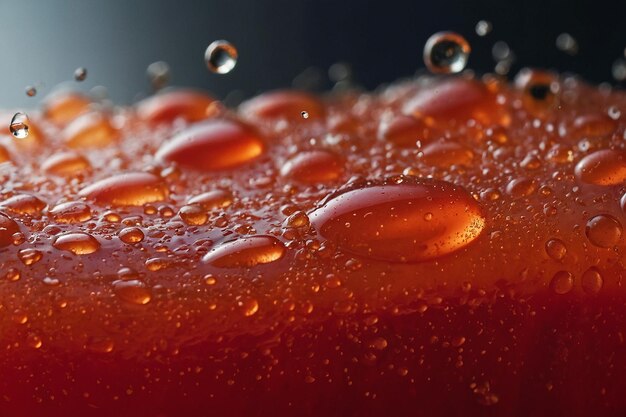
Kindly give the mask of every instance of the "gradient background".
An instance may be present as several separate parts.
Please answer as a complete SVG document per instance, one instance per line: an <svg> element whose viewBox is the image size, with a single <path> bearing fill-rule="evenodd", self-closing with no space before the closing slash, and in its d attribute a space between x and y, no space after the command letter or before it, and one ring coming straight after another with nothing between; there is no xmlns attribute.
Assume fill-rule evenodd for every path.
<svg viewBox="0 0 626 417"><path fill-rule="evenodd" d="M609 2L572 0L566 1L447 0L415 1L245 0L0 0L0 107L34 107L55 85L68 80L83 91L97 85L105 86L114 102L129 103L151 91L144 71L151 62L161 60L168 62L172 71L171 85L194 86L209 90L221 98L234 91L229 98L245 97L268 89L290 86L295 77L308 67L318 67L318 89L328 88L327 69L333 62L344 61L351 63L355 80L367 88L408 76L423 67L422 48L429 35L440 30L454 30L466 36L474 49L468 66L480 72L493 70L491 47L496 40L505 40L518 57L511 76L522 66L539 66L575 72L594 82L615 82L611 76L611 66L615 59L623 57L626 46L626 0ZM226 38L237 46L240 56L236 69L228 75L216 75L207 71L203 61L204 50L211 40ZM568 32L578 40L580 51L574 58L556 49L555 39L560 32ZM474 33L474 26L479 19L491 20L494 30L482 39ZM71 82L74 69L79 66L88 68L88 79L82 83ZM37 98L29 98L24 94L25 85L39 85Z"/></svg>

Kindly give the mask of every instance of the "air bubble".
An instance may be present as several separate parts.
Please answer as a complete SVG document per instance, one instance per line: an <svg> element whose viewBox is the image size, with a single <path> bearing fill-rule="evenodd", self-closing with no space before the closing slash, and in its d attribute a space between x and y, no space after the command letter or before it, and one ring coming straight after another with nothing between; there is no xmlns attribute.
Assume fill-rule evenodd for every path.
<svg viewBox="0 0 626 417"><path fill-rule="evenodd" d="M9 129L13 136L18 139L25 139L29 134L29 120L26 114L21 112L17 112L13 117L10 123Z"/></svg>
<svg viewBox="0 0 626 417"><path fill-rule="evenodd" d="M28 97L32 97L36 96L37 92L37 91L36 87L32 86L28 86L25 88L25 92Z"/></svg>
<svg viewBox="0 0 626 417"><path fill-rule="evenodd" d="M236 65L238 57L238 52L234 45L225 40L216 40L208 46L205 52L205 62L209 70L218 74L226 74L232 71Z"/></svg>
<svg viewBox="0 0 626 417"><path fill-rule="evenodd" d="M424 61L428 69L434 73L457 73L463 70L466 66L471 49L469 44L461 35L451 32L440 32L431 36L426 43L423 55Z"/></svg>
<svg viewBox="0 0 626 417"><path fill-rule="evenodd" d="M481 20L476 24L475 29L476 34L482 37L486 36L488 34L492 31L492 23L488 21L484 20Z"/></svg>
<svg viewBox="0 0 626 417"><path fill-rule="evenodd" d="M87 76L87 69L83 67L78 67L74 72L74 79L79 82L81 82L85 80Z"/></svg>

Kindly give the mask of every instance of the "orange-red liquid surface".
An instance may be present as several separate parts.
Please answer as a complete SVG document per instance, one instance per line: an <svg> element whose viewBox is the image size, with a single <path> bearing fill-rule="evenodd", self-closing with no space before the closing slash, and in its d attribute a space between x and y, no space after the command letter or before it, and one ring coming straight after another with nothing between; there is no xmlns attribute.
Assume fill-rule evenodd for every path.
<svg viewBox="0 0 626 417"><path fill-rule="evenodd" d="M52 97L30 117L30 135L22 141L6 135L0 140L0 417L107 416L133 417L276 416L626 416L626 302L623 231L626 183L626 94L586 85L577 79L535 71L523 74L514 86L493 78L423 78L393 85L375 93L350 92L320 97L293 91L266 93L230 110L203 93L183 90L163 93L129 108L106 108L73 93Z"/></svg>

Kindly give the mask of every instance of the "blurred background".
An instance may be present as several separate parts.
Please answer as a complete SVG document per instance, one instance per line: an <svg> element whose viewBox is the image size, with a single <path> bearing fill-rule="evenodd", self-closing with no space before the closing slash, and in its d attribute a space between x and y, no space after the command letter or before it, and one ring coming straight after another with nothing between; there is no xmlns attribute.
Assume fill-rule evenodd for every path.
<svg viewBox="0 0 626 417"><path fill-rule="evenodd" d="M0 50L0 107L34 107L57 83L68 82L82 91L103 85L116 103L130 103L152 92L145 68L154 61L167 61L171 70L171 85L200 87L232 102L268 89L292 86L326 89L332 86L327 70L335 62L349 63L354 81L369 89L423 69L422 52L425 41L434 31L455 30L467 38L473 48L468 67L480 73L494 70L493 45L498 41L506 42L515 56L515 61L508 61L511 77L523 66L534 66L578 73L590 81L625 86L614 78L615 64L626 58L626 0L609 2L576 0L562 1L453 0L413 1L381 0L264 0L0 0ZM214 39L227 39L237 46L240 55L237 66L230 74L220 75L209 72L204 63L204 50ZM558 34L569 33L577 42L577 52L559 50L556 45ZM474 28L479 20L491 22L493 30L485 36L478 36ZM82 66L89 71L83 83L73 81L74 69ZM26 97L26 85L35 85L39 91L36 97Z"/></svg>

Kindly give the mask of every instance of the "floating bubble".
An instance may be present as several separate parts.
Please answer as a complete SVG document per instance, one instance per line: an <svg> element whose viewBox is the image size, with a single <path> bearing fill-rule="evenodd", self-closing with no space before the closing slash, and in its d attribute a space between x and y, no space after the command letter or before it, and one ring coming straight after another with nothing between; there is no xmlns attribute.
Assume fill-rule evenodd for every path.
<svg viewBox="0 0 626 417"><path fill-rule="evenodd" d="M159 90L167 85L170 79L170 67L168 63L163 61L157 61L152 63L147 67L146 72L148 78L154 90Z"/></svg>
<svg viewBox="0 0 626 417"><path fill-rule="evenodd" d="M615 106L611 106L610 108L609 106L608 112L607 112L610 118L614 120L618 120L619 119L621 115L621 111Z"/></svg>
<svg viewBox="0 0 626 417"><path fill-rule="evenodd" d="M466 66L471 49L469 44L461 35L451 32L438 32L431 36L427 41L424 48L423 58L426 65L429 70L434 73L457 73L463 70Z"/></svg>
<svg viewBox="0 0 626 417"><path fill-rule="evenodd" d="M237 48L229 42L225 40L216 40L208 46L205 52L205 62L209 70L218 74L225 74L231 72L236 66L238 55Z"/></svg>
<svg viewBox="0 0 626 417"><path fill-rule="evenodd" d="M622 59L618 59L613 63L612 68L612 74L614 79L618 81L622 81L626 80L626 60Z"/></svg>
<svg viewBox="0 0 626 417"><path fill-rule="evenodd" d="M36 96L37 92L37 91L36 87L32 86L27 86L25 89L26 95L30 97L32 97Z"/></svg>
<svg viewBox="0 0 626 417"><path fill-rule="evenodd" d="M306 111L302 111L301 113L301 117L304 119L308 119L309 117L309 113Z"/></svg>
<svg viewBox="0 0 626 417"><path fill-rule="evenodd" d="M484 20L481 20L476 24L475 29L476 34L482 37L486 36L488 34L492 31L492 23L488 21Z"/></svg>
<svg viewBox="0 0 626 417"><path fill-rule="evenodd" d="M85 80L87 76L87 69L83 67L78 67L74 72L74 79L79 82L81 82Z"/></svg>
<svg viewBox="0 0 626 417"><path fill-rule="evenodd" d="M575 38L574 38L568 33L561 33L556 39L556 47L560 50L570 55L576 55L578 52L578 44Z"/></svg>
<svg viewBox="0 0 626 417"><path fill-rule="evenodd" d="M21 112L17 112L13 117L10 123L9 129L13 136L18 139L25 139L29 134L29 120L26 114Z"/></svg>

